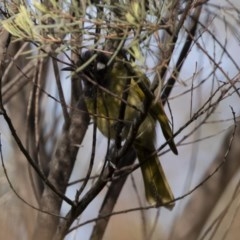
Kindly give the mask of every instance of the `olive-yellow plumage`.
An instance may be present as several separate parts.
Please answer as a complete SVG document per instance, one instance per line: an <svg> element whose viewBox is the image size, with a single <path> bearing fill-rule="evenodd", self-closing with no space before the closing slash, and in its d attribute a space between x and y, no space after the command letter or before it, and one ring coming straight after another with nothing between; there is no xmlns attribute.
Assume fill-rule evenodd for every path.
<svg viewBox="0 0 240 240"><path fill-rule="evenodd" d="M131 67L130 63L125 63L120 60L114 60L110 66L106 66L109 59L105 54L98 53L96 59L84 70L85 80L85 97L89 113L94 114L98 129L106 136L112 139L116 139L116 127L119 122L119 113L121 102L126 104L122 128L122 135L123 139L127 137L132 123L143 109L143 102L145 98L145 94L139 86L138 81L141 81L147 88L151 84L145 75ZM152 102L149 112L139 128L136 138L133 143L140 165L144 181L146 198L149 204L157 206L171 202L167 207L172 209L174 197L171 190L157 155L157 152L154 145L155 139L155 132L156 120L159 122L164 135L172 151L177 155L177 150L172 135L172 131L169 125L168 119L160 102ZM89 50L83 57L84 62L94 55ZM122 100L122 95L127 90L127 98ZM132 76L133 72L137 75ZM131 71L128 70L130 66Z"/></svg>

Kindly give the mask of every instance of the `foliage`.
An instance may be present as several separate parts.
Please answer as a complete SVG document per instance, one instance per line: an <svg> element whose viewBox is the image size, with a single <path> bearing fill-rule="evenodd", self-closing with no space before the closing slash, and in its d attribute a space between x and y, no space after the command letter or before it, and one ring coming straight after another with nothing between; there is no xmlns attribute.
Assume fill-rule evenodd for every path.
<svg viewBox="0 0 240 240"><path fill-rule="evenodd" d="M230 167L227 163L236 149L234 144L239 141L236 106L225 107L222 116L217 112L233 98L239 98L239 67L228 45L230 40L239 47L238 15L240 7L228 1L223 1L222 6L216 5L213 0L181 1L134 0L104 1L68 1L35 1L31 4L26 1L13 0L0 3L1 22L0 20L0 61L1 91L0 98L1 114L10 131L13 141L13 160L19 157L20 161L12 163L19 170L16 178L12 180L3 156L1 156L5 179L13 192L21 201L22 211L15 213L25 219L22 228L28 239L62 239L70 233L91 222L96 223L91 234L91 239L102 239L111 216L123 213L140 211L143 221L143 238L148 239L155 234L146 218L144 210L159 212L154 206L148 206L143 197L138 184L133 177L140 164L134 162L136 156L133 148L134 132L144 120L140 115L131 125L133 130L129 137L122 142L120 133L114 140L103 138L91 120L99 116L93 114L89 116L85 103L84 80L81 74L88 71L100 52L110 56L109 65L123 55L125 63L145 74L152 82L147 88L138 85L145 95L150 97L153 102L159 101L165 108L173 129L173 138L177 144L180 156L186 146L190 152L217 136L230 126L235 126L231 130L223 147L202 180L192 188L188 183L192 179L190 173L183 193L179 191L174 201L178 202L189 196L195 199L196 189L206 195L204 191L219 173L223 177L210 189L217 192L211 199L203 211L203 204L195 200L197 208L203 217L191 222L192 227L189 231L181 229L172 234L172 239L180 239L182 231L185 239L195 239L199 237L211 211L208 207L212 207L221 195L238 168L237 162ZM128 176L130 176L137 201L125 211L114 212L113 210ZM102 202L99 213L95 210L95 218L85 222L78 219L88 210L95 199ZM167 142L157 139L157 154L161 157L168 152ZM89 50L95 53L87 62L83 62L83 53ZM67 193L73 185L77 191L72 195ZM224 122L224 126L212 127L216 122ZM192 171L196 165L193 159L189 164ZM227 61L230 71L223 66L222 61ZM64 73L63 69L71 69L72 73ZM224 169L229 170L225 176L221 174ZM60 210L67 204L64 215ZM219 181L224 187L219 191ZM222 30L224 37L217 37ZM105 141L104 148L98 145ZM192 157L196 160L197 154L193 153ZM191 212L191 205L185 209ZM200 135L205 128L205 136ZM156 219L154 227L158 226Z"/></svg>

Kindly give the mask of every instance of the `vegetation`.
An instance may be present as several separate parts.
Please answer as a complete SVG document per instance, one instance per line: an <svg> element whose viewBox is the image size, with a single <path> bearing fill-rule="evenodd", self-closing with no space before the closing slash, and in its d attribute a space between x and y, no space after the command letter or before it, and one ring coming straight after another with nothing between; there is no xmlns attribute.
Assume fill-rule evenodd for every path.
<svg viewBox="0 0 240 240"><path fill-rule="evenodd" d="M42 1L5 0L0 2L0 79L1 139L0 204L1 212L0 219L0 239L55 239L113 239L114 233L123 239L123 233L119 219L123 219L132 230L124 239L167 239L167 233L160 230L164 225L170 231L168 239L234 239L238 233L235 226L238 217L239 181L232 182L238 172L240 151L239 106L239 20L240 6L238 1L190 0L172 1L143 0L95 1L82 0ZM149 77L151 84L139 87L148 100L159 102L164 106L173 134L170 139L162 137L161 132L157 126L156 152L159 156L175 196L173 210L162 211L163 201L158 208L146 202L139 168L142 163L135 161L136 155L133 146L138 128L151 108L145 108L134 120L125 141L121 141L121 123L117 136L110 141L97 130L96 121L98 114L88 114L85 99L86 87L82 73L87 71L100 52L108 56L110 64L123 56L122 61ZM167 144L174 139L179 153L178 157L172 154ZM228 197L219 209L215 208L226 190ZM83 61L83 55L87 50L94 53L89 61ZM86 237L81 229L89 225L93 227ZM126 104L122 104L123 115ZM172 226L167 221L171 217ZM224 221L229 223L224 229Z"/></svg>

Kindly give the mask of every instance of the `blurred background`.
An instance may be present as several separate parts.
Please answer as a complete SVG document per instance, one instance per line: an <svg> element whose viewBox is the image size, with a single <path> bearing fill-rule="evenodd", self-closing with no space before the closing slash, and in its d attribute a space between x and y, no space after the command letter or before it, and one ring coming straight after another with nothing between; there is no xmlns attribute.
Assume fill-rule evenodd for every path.
<svg viewBox="0 0 240 240"><path fill-rule="evenodd" d="M240 53L239 40L239 21L240 5L239 1L217 1L204 1L199 19L198 29L191 47L186 55L186 59L165 107L166 112L173 124L173 131L178 133L175 139L179 154L175 155L166 147L159 153L161 162L176 199L176 205L172 211L162 208L145 209L144 188L141 173L139 169L129 175L115 206L113 212L120 212L111 217L105 233L103 239L166 239L171 240L186 239L238 239L240 218L239 209L239 196L240 130L238 125L239 117L239 57ZM40 116L38 131L43 131L43 135L26 136L27 131L31 132L31 114L26 115L30 108L31 104L24 106L16 103L29 102L30 96L21 88L31 89L31 81L26 82L18 80L14 81L18 74L24 72L25 66L25 55L17 56L15 47L19 42L8 49L8 72L2 78L2 95L15 128L23 143L30 149L34 137L36 142L44 144L45 148L45 160L52 157L59 141L64 121L62 115L62 108L57 100L59 95L55 80L54 64L50 60L46 60L48 68L42 70L42 77L46 78L41 95L41 106L37 111ZM5 119L1 116L0 133L1 140L2 166L0 173L0 220L1 238L12 239L31 239L38 211L32 206L39 206L39 201L34 197L28 163L16 145ZM73 226L94 220L82 225L68 234L66 239L89 239L99 210L108 188L106 186L74 223ZM93 129L91 123L79 148L76 161L69 180L71 182L84 178L89 167L88 162L91 156ZM92 176L99 174L105 157L107 146L107 139L97 131L96 144L96 152ZM168 69L170 75L173 70L186 39L186 29L190 23L186 23L179 35ZM71 98L70 93L71 89L70 74L60 72L63 91L68 104ZM153 67L156 62L152 54L155 44L153 38L152 49L145 58L146 74L152 79ZM73 200L81 185L81 181L66 188L66 196ZM161 133L160 127L157 126L158 131L156 146L160 147L165 141ZM59 214L65 217L71 207L64 201ZM64 62L58 64L60 71L69 60L61 53L59 58ZM27 74L38 64L42 64L42 60L37 59L27 70ZM89 180L83 194L87 192L95 181ZM23 52L27 51L28 47L20 44ZM88 11L94 11L94 3ZM37 154L42 153L41 145ZM182 1L183 6L189 1ZM13 64L18 61L17 67ZM33 150L32 155L36 154Z"/></svg>

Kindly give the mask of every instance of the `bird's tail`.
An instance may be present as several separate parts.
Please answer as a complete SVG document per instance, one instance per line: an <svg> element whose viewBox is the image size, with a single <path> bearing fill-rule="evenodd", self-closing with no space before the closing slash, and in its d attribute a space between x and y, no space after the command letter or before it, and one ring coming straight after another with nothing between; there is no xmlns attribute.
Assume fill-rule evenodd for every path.
<svg viewBox="0 0 240 240"><path fill-rule="evenodd" d="M152 106L150 110L152 115L157 119L160 124L163 134L165 138L168 142L168 144L170 148L173 152L173 153L177 155L178 153L173 137L173 135L171 127L170 127L168 118L165 112L161 103L159 101Z"/></svg>
<svg viewBox="0 0 240 240"><path fill-rule="evenodd" d="M174 206L174 197L167 180L164 173L163 169L159 161L157 154L152 151L149 151L149 149L145 149L141 146L135 146L136 152L140 163L145 189L146 198L149 203L149 204L154 205L157 207L166 204L165 207L172 209Z"/></svg>

